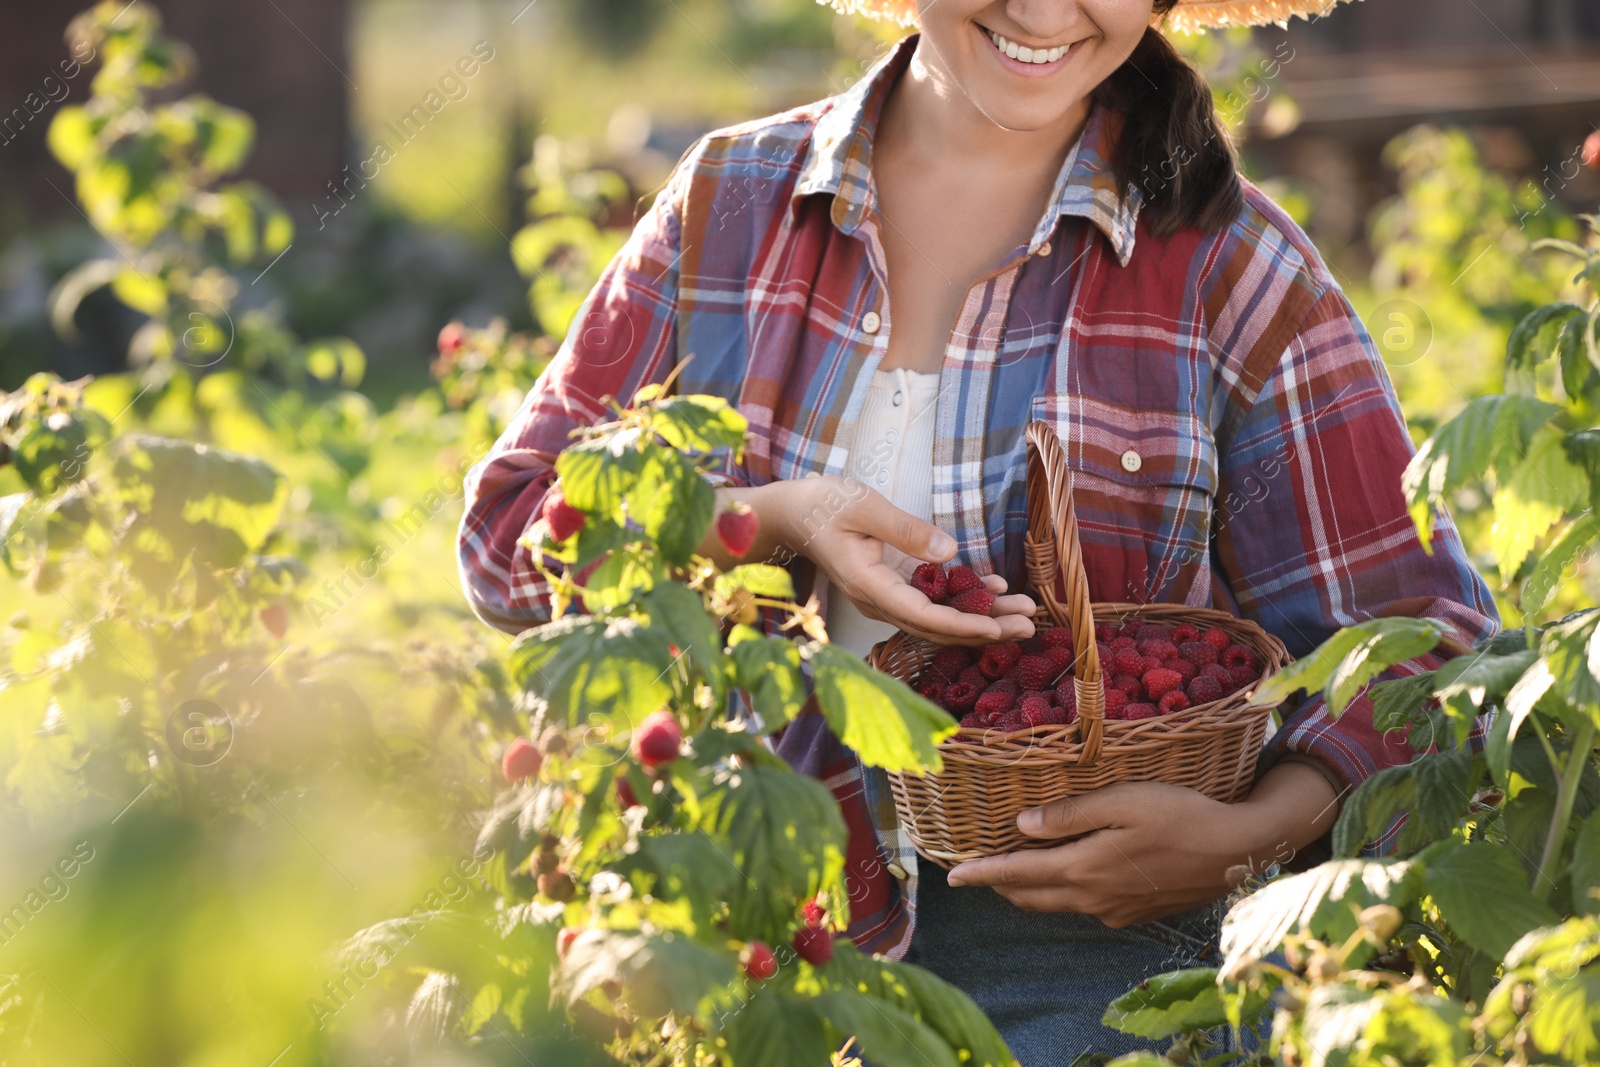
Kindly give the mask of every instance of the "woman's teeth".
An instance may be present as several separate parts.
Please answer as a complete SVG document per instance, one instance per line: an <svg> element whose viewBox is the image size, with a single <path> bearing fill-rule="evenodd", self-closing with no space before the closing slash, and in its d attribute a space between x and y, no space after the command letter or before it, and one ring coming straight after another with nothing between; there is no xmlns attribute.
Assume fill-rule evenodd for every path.
<svg viewBox="0 0 1600 1067"><path fill-rule="evenodd" d="M1070 46L1059 46L1054 48L1034 50L1011 41L996 33L988 31L989 35L997 48L1009 57L1026 63L1043 64L1053 62L1061 58L1069 50Z"/></svg>

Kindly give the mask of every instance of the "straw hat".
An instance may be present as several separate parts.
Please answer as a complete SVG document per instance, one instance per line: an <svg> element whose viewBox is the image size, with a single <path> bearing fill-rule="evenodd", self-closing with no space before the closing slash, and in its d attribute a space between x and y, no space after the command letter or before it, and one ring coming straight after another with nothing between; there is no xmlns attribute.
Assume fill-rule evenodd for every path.
<svg viewBox="0 0 1600 1067"><path fill-rule="evenodd" d="M1263 25L1273 23L1284 27L1291 16L1312 17L1328 14L1342 0L1179 0L1166 16L1154 20L1154 24L1179 32L1195 32L1210 28ZM917 0L820 0L844 12L855 12L871 17L891 20L907 26L916 24Z"/></svg>

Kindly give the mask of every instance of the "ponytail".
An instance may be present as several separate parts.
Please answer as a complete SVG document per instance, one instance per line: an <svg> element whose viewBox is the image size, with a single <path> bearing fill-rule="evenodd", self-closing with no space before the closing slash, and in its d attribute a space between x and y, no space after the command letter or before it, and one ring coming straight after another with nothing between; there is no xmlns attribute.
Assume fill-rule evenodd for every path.
<svg viewBox="0 0 1600 1067"><path fill-rule="evenodd" d="M1095 90L1095 99L1125 116L1110 162L1122 182L1137 185L1144 199L1143 210L1154 233L1165 236L1190 225L1211 233L1230 225L1244 207L1234 146L1216 114L1210 90L1200 73L1154 28L1149 28L1128 59ZM1156 0L1155 14L1165 14L1177 0Z"/></svg>

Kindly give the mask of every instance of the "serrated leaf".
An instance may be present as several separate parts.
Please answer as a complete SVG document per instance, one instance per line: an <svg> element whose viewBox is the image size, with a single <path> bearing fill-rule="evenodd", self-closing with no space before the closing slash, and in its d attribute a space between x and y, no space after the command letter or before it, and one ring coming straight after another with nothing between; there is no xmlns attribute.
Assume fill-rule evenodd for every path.
<svg viewBox="0 0 1600 1067"><path fill-rule="evenodd" d="M1574 304L1562 302L1542 306L1527 314L1513 329L1507 341L1507 368L1513 370L1528 369L1536 366L1551 355L1554 348L1554 339L1565 324L1573 317L1583 314L1584 309Z"/></svg>
<svg viewBox="0 0 1600 1067"><path fill-rule="evenodd" d="M1101 1020L1104 1025L1125 1033L1149 1039L1165 1038L1190 1031L1227 1025L1228 1019L1218 982L1217 968L1191 968L1152 976L1110 1003Z"/></svg>
<svg viewBox="0 0 1600 1067"><path fill-rule="evenodd" d="M1587 336L1592 320L1588 314L1580 314L1567 319L1556 346L1563 388L1570 400L1579 400L1592 389L1596 379L1596 367L1590 361L1588 349L1593 345L1593 340Z"/></svg>
<svg viewBox="0 0 1600 1067"><path fill-rule="evenodd" d="M1429 724L1430 717L1425 705L1433 693L1433 671L1426 671L1375 683L1369 691L1373 709L1372 718L1374 727L1382 733L1404 729L1409 726ZM1424 748L1433 746L1433 738L1429 737Z"/></svg>
<svg viewBox="0 0 1600 1067"><path fill-rule="evenodd" d="M672 660L665 634L634 619L567 616L523 633L514 644L508 660L508 673L520 688L548 702L552 713L572 723L597 715L616 716L619 728L626 728L667 701L672 692L667 676Z"/></svg>
<svg viewBox="0 0 1600 1067"><path fill-rule="evenodd" d="M1526 617L1535 618L1541 613L1572 562L1600 536L1600 517L1591 511L1568 524L1540 555L1522 588L1521 607Z"/></svg>
<svg viewBox="0 0 1600 1067"><path fill-rule="evenodd" d="M1498 485L1493 496L1494 522L1490 534L1490 547L1496 557L1502 574L1515 574L1534 547L1568 512L1582 509L1589 500L1590 483L1587 474L1568 457L1563 432L1552 426L1545 426L1535 434L1523 458Z"/></svg>
<svg viewBox="0 0 1600 1067"><path fill-rule="evenodd" d="M637 431L614 431L603 435L587 439L567 448L557 459L556 469L563 495L572 506L590 514L619 520L623 499L635 489L645 458L637 446Z"/></svg>
<svg viewBox="0 0 1600 1067"><path fill-rule="evenodd" d="M1524 1026L1533 1046L1542 1053L1566 1063L1592 1063L1600 1052L1600 977L1592 963L1600 953L1600 924L1595 917L1578 917L1549 928L1530 931L1511 948L1506 957L1508 973L1485 1000L1484 1018L1490 1035L1503 1040L1519 1024ZM1519 1006L1517 990L1532 985L1531 1005Z"/></svg>
<svg viewBox="0 0 1600 1067"><path fill-rule="evenodd" d="M687 659L693 675L712 687L715 696L720 701L726 691L728 658L723 649L720 634L705 608L704 600L699 594L677 582L662 582L642 598L642 604L653 624L662 628L671 644L676 645Z"/></svg>
<svg viewBox="0 0 1600 1067"><path fill-rule="evenodd" d="M1416 790L1412 765L1400 765L1379 770L1360 783L1344 803L1334 827L1331 842L1334 855L1338 857L1355 857L1372 841L1378 839L1401 813L1410 809L1414 802Z"/></svg>
<svg viewBox="0 0 1600 1067"><path fill-rule="evenodd" d="M686 903L697 928L710 924L719 912L730 888L743 874L710 839L699 833L672 833L642 836L637 851L616 861L611 868L631 881L639 895L649 894L658 900Z"/></svg>
<svg viewBox="0 0 1600 1067"><path fill-rule="evenodd" d="M1262 682L1251 695L1253 705L1278 705L1300 689L1323 692L1330 712L1337 717L1370 679L1390 667L1431 651L1444 634L1440 624L1430 619L1387 617L1370 620L1339 630L1314 651Z"/></svg>
<svg viewBox="0 0 1600 1067"><path fill-rule="evenodd" d="M683 451L706 453L724 449L736 451L742 450L749 421L722 397L699 394L673 396L650 402L651 428L673 448Z"/></svg>
<svg viewBox="0 0 1600 1067"><path fill-rule="evenodd" d="M794 718L804 705L807 697L799 652L793 641L784 638L758 637L742 641L732 649L736 685L748 693L754 710L761 717L763 729L776 729Z"/></svg>
<svg viewBox="0 0 1600 1067"><path fill-rule="evenodd" d="M855 989L873 998L890 1002L915 1016L940 1035L969 1067L1014 1067L1015 1060L992 1023L965 993L922 968L863 955L847 943L838 943L832 963L818 975L824 981Z"/></svg>
<svg viewBox="0 0 1600 1067"><path fill-rule="evenodd" d="M727 889L730 928L742 937L757 937L776 945L787 941L799 901L810 898L841 871L848 834L832 793L819 781L795 773L772 756L773 762L747 757L744 766L723 768L714 772L712 786L701 793L704 814L697 827L713 841L741 874Z"/></svg>
<svg viewBox="0 0 1600 1067"><path fill-rule="evenodd" d="M792 579L788 571L776 565L756 563L741 565L717 576L714 582L714 590L725 598L741 587L757 596L788 600L794 599L795 595Z"/></svg>
<svg viewBox="0 0 1600 1067"><path fill-rule="evenodd" d="M1533 665L1525 677L1535 677L1524 699L1516 701L1517 708L1523 707L1529 695L1535 703L1543 693L1539 689L1537 672L1542 665L1550 682L1543 690L1553 690L1568 704L1593 720L1600 719L1600 613L1590 611L1569 621L1553 625L1544 632L1540 647L1541 661ZM1509 695L1507 701L1508 710L1514 702Z"/></svg>
<svg viewBox="0 0 1600 1067"><path fill-rule="evenodd" d="M1357 912L1373 904L1386 903L1401 908L1415 900L1421 886L1421 872L1412 861L1347 859L1326 862L1310 870L1273 881L1235 905L1223 921L1220 943L1224 958L1221 973L1226 976L1275 952L1290 932L1303 931L1330 943L1341 943L1355 930Z"/></svg>
<svg viewBox="0 0 1600 1067"><path fill-rule="evenodd" d="M835 1042L841 1046L853 1036L858 1042L851 1049L852 1054L858 1052L874 1064L884 1067L959 1067L956 1056L940 1037L920 1020L893 1004L868 998L855 990L842 988L822 992L812 999L812 1004L830 1024Z"/></svg>
<svg viewBox="0 0 1600 1067"><path fill-rule="evenodd" d="M937 773L943 766L936 745L959 727L945 711L919 695L903 683L867 666L857 655L831 645L823 645L812 656L815 695L832 731L868 766L880 767L892 773Z"/></svg>
<svg viewBox="0 0 1600 1067"><path fill-rule="evenodd" d="M1534 897L1527 884L1527 874L1519 860L1507 850L1485 842L1466 844L1453 841L1439 843L1422 854L1427 891L1454 933L1471 946L1496 960L1502 959L1519 937L1534 928L1559 922L1559 917L1550 907Z"/></svg>
<svg viewBox="0 0 1600 1067"><path fill-rule="evenodd" d="M726 1029L729 1057L732 1063L758 1065L762 1067L826 1067L835 1048L823 1017L807 999L772 988L758 990L734 1016L731 1025Z"/></svg>
<svg viewBox="0 0 1600 1067"><path fill-rule="evenodd" d="M684 935L671 933L649 934L633 931L588 928L573 940L561 966L560 983L569 1006L606 981L619 981L627 991L629 1002L647 1017L659 1018L669 1014L689 1015L706 1024L717 1010L731 1001L730 985L736 973L736 961L730 952L719 951Z"/></svg>
<svg viewBox="0 0 1600 1067"><path fill-rule="evenodd" d="M648 449L635 484L628 494L630 515L656 543L664 557L675 566L684 566L699 546L709 528L716 506L715 490L689 459L677 452L657 446Z"/></svg>
<svg viewBox="0 0 1600 1067"><path fill-rule="evenodd" d="M1559 410L1558 406L1527 395L1511 394L1475 399L1431 435L1408 464L1402 476L1402 490L1410 506L1423 544L1431 544L1432 507L1441 503L1458 488L1481 479L1498 468L1520 460L1536 430L1550 420Z"/></svg>

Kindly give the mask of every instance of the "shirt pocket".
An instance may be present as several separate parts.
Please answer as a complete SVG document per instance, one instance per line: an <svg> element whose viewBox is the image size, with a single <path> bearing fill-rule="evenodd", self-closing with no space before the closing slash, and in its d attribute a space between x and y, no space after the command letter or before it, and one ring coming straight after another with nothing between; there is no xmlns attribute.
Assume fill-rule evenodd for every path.
<svg viewBox="0 0 1600 1067"><path fill-rule="evenodd" d="M1181 412L1131 411L1077 397L1041 397L1034 402L1033 417L1051 424L1061 439L1070 478L1091 598L1096 602L1174 602L1206 607L1211 604L1210 533L1218 484L1216 444L1204 419Z"/></svg>

